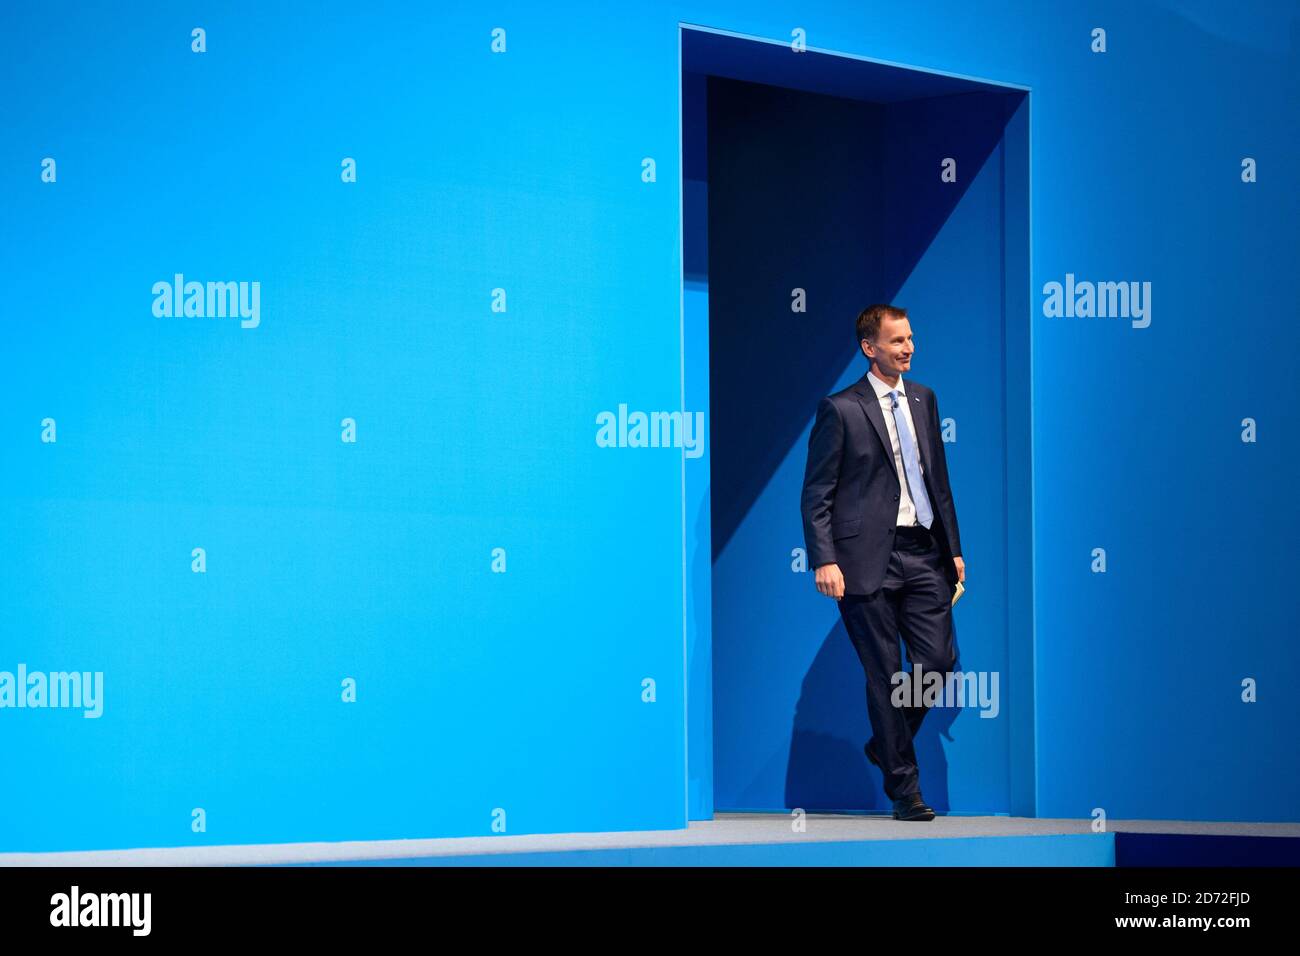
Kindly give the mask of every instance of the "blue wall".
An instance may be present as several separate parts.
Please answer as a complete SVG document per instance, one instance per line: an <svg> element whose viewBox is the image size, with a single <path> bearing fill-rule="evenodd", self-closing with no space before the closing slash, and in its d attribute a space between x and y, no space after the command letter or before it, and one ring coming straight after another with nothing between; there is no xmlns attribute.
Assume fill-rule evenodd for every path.
<svg viewBox="0 0 1300 956"><path fill-rule="evenodd" d="M1032 287L1064 278L1152 281L1154 313L1148 328L1104 319L1032 317L1038 812L1047 815L1295 820L1300 778L1289 733L1300 717L1288 585L1298 515L1279 494L1294 484L1296 183L1297 17L1293 3L927 5L702 3L434 8L416 4L327 5L6 4L0 40L0 249L5 339L0 380L1 670L103 672L103 716L86 720L76 709L0 709L0 749L11 772L0 800L0 851L491 834L683 826L687 813L686 741L687 624L683 573L700 545L699 459L675 447L599 447L598 413L708 409L698 384L684 385L682 286L679 20L782 41L802 26L811 46L1032 87ZM260 321L154 316L152 286L179 273L192 280L260 282ZM994 561L968 554L973 588ZM1091 29L1108 30L1108 53L1090 53ZM1259 182L1240 182L1245 156L1259 160ZM207 53L191 52L191 28L207 29ZM1245 677L1259 681L1258 703L1240 702ZM1244 417L1259 421L1258 442L1241 443ZM1095 547L1107 549L1107 573L1089 571ZM944 375L916 373L946 399ZM343 679L357 680L357 702L341 701ZM357 182L341 181L344 157L356 159ZM41 181L44 158L57 161L57 181ZM506 30L506 53L491 52L496 27Z"/></svg>
<svg viewBox="0 0 1300 956"><path fill-rule="evenodd" d="M3 637L0 670L103 672L103 717L62 710L0 710L0 750L21 773L4 787L0 850L38 850L677 827L685 822L680 448L598 446L600 411L680 409L676 20L629 12L618 49L590 50L583 35L535 7L473 13L365 4L333 14L164 4L128 13L111 5L23 7L6 15L3 158L5 287ZM154 317L152 286L177 272L196 280L260 280L260 321ZM667 70L650 109L623 110L645 79L627 63L660 62ZM208 53L191 53L192 26L207 27ZM507 53L489 52L494 26L507 28ZM641 181L644 156L659 159L658 182ZM57 183L40 181L45 156L57 159ZM343 158L357 159L357 183L341 181ZM206 548L206 574L190 570L194 547ZM41 442L44 418L56 420L57 443ZM356 679L356 704L341 701L344 679ZM342 442L343 419L356 420L356 443ZM206 811L206 832L192 831L193 809ZM506 312L493 311L494 288L506 290Z"/></svg>

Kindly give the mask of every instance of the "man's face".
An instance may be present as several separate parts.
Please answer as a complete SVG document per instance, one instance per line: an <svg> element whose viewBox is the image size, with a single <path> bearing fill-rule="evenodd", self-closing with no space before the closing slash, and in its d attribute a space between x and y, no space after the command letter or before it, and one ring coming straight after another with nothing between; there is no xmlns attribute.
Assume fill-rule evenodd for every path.
<svg viewBox="0 0 1300 956"><path fill-rule="evenodd" d="M865 355L875 361L879 372L892 377L910 371L910 364L914 351L913 339L909 321L905 318L897 319L886 316L882 320L875 343L864 339L861 345Z"/></svg>

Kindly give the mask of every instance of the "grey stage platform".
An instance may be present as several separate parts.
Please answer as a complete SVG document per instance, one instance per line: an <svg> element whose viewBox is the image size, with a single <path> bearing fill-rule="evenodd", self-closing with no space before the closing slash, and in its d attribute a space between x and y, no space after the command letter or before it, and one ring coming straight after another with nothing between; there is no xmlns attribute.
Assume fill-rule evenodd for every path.
<svg viewBox="0 0 1300 956"><path fill-rule="evenodd" d="M805 832L794 832L791 817L784 814L737 813L716 815L713 821L694 822L685 830L487 836L462 838L157 848L48 853L0 853L0 866L159 866L250 865L376 861L437 861L441 859L476 857L479 864L508 863L519 854L545 854L551 860L557 854L649 848L717 848L767 845L772 850L805 848L811 843L854 845L882 841L934 841L988 838L1004 847L1006 837L1093 836L1090 819L1034 819L999 816L942 816L930 822L900 822L879 815L807 814ZM1136 833L1300 838L1300 824L1110 820L1106 829L1111 833ZM705 855L692 857L696 863L708 860Z"/></svg>

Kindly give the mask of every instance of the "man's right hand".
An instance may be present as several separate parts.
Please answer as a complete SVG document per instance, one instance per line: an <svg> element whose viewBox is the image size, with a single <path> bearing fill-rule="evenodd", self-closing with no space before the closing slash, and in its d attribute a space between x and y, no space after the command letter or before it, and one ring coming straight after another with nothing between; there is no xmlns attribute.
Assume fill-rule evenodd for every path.
<svg viewBox="0 0 1300 956"><path fill-rule="evenodd" d="M824 595L840 600L845 594L845 581L841 571L836 563L830 563L818 567L815 571L815 581L818 591Z"/></svg>

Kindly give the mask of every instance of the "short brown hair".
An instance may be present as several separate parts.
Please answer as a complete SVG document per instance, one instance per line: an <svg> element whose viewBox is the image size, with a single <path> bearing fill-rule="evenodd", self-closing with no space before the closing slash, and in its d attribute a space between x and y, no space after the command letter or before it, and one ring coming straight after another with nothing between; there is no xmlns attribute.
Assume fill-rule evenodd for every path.
<svg viewBox="0 0 1300 956"><path fill-rule="evenodd" d="M884 317L889 317L895 319L907 319L907 309L893 306L888 304L873 304L862 311L856 319L856 343L860 352L862 339L867 339L874 342L879 333L881 322Z"/></svg>

